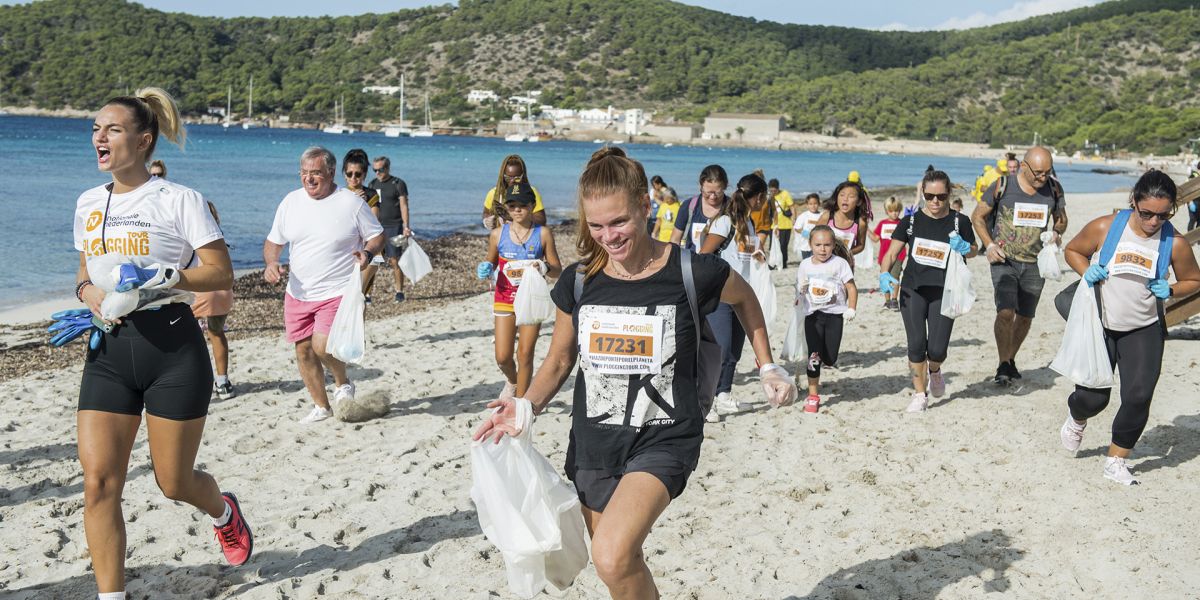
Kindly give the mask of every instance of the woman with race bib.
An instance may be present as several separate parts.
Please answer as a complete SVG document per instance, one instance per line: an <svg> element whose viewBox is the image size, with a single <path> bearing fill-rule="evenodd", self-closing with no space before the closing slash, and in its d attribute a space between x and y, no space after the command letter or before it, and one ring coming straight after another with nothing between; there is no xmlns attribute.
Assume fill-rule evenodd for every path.
<svg viewBox="0 0 1200 600"><path fill-rule="evenodd" d="M1152 397L1161 372L1166 331L1162 303L1174 296L1185 296L1200 289L1200 270L1190 247L1168 222L1177 210L1177 187L1168 175L1152 169L1141 176L1131 193L1131 208L1090 221L1064 249L1065 260L1089 286L1098 286L1104 339L1110 362L1120 373L1120 407L1113 421L1111 442L1103 466L1103 477L1125 485L1137 484L1125 461L1147 425ZM1108 406L1111 389L1089 389L1078 385L1068 399L1069 414L1059 432L1064 447L1072 452L1079 449L1088 419L1096 416ZM1168 267L1175 272L1176 284L1169 284Z"/></svg>
<svg viewBox="0 0 1200 600"><path fill-rule="evenodd" d="M899 305L907 336L907 351L914 389L907 412L922 412L928 407L928 396L939 398L945 394L945 382L941 368L947 356L954 320L942 315L941 311L947 264L952 251L967 257L973 256L976 250L975 236L969 218L949 208L951 183L947 174L939 170L928 170L922 181L924 206L911 215L904 217L892 233L893 242L880 263L879 288L883 294L891 294L896 285L900 290ZM908 255L901 282L889 272L901 251L907 249Z"/></svg>
<svg viewBox="0 0 1200 600"><path fill-rule="evenodd" d="M580 361L573 392L572 425L565 472L575 484L591 539L592 561L613 598L655 598L659 595L641 548L652 527L673 498L678 497L698 463L703 434L702 393L711 394L711 373L697 370L702 346L713 343L700 337L704 318L722 302L732 305L750 336L769 401L777 407L791 403L796 389L785 369L773 364L768 337L758 302L747 282L732 274L728 263L713 255L702 255L651 238L646 227L649 206L647 178L641 165L616 147L597 150L579 180L580 262L566 269L551 294L558 310L550 349L525 397L497 399L488 405L495 410L474 434L475 441L517 434L517 411L541 413Z"/></svg>

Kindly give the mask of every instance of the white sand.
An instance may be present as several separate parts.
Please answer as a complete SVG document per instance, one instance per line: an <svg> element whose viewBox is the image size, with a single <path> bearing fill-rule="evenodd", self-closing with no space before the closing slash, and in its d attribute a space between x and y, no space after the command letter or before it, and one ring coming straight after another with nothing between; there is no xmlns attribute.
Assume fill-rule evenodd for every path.
<svg viewBox="0 0 1200 600"><path fill-rule="evenodd" d="M1079 458L1070 456L1057 442L1071 385L1047 369L1063 325L1050 302L1066 281L1048 284L1034 328L1017 362L1025 375L1020 388L1001 391L988 382L995 369L990 281L984 260L973 259L981 300L956 326L947 367L949 395L923 414L905 415L909 386L899 314L882 310L877 293L862 296L858 319L848 325L840 367L828 377L828 400L817 416L794 408L756 411L708 428L701 464L682 496L669 507L646 543L648 560L665 598L1025 598L1183 598L1200 590L1200 549L1191 530L1200 515L1194 503L1200 477L1200 415L1196 409L1198 320L1175 329L1149 424L1132 462L1144 485L1126 489L1100 477L1115 405L1091 423ZM503 379L492 363L490 300L481 296L367 326L373 344L368 367L351 371L361 391L386 390L394 403L387 418L360 423L298 424L308 405L288 344L281 337L234 344L232 374L241 395L213 405L199 463L239 497L256 535L253 561L239 569L224 566L206 516L163 498L154 484L144 433L135 445L124 502L129 537L128 586L132 598L508 598L501 557L481 534L469 495L468 437L485 402L500 391ZM6 410L0 421L0 595L13 598L84 598L95 591L82 526L82 478L75 451L74 412L79 366L0 384ZM536 424L536 444L556 464L562 464L569 424L570 383ZM1071 196L1072 230L1123 201L1120 194ZM590 566L562 598L605 598L604 588ZM748 351L734 389L741 399L762 399ZM781 302L790 298L795 269L776 275ZM787 321L783 314L771 329L777 348ZM877 270L869 268L858 283L873 290Z"/></svg>

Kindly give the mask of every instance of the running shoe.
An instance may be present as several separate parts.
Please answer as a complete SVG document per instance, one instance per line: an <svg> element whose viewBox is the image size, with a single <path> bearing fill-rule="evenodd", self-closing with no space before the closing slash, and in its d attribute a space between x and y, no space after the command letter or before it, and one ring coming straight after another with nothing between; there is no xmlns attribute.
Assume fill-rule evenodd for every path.
<svg viewBox="0 0 1200 600"><path fill-rule="evenodd" d="M253 551L253 535L243 516L236 496L229 492L223 492L222 496L226 504L230 507L231 515L229 522L224 526L220 527L214 526L216 537L222 548L226 560L233 566L239 566L248 561Z"/></svg>
<svg viewBox="0 0 1200 600"><path fill-rule="evenodd" d="M705 416L705 421L708 423L717 423L721 422L721 418L716 409L714 405Z"/></svg>
<svg viewBox="0 0 1200 600"><path fill-rule="evenodd" d="M926 410L928 402L925 393L914 393L911 398L910 404L907 406L906 411L910 413L924 412Z"/></svg>
<svg viewBox="0 0 1200 600"><path fill-rule="evenodd" d="M805 398L803 410L807 413L818 413L820 406L820 397L814 394L810 394Z"/></svg>
<svg viewBox="0 0 1200 600"><path fill-rule="evenodd" d="M929 372L929 380L928 384L930 395L934 398L941 398L945 392L945 381L942 371Z"/></svg>
<svg viewBox="0 0 1200 600"><path fill-rule="evenodd" d="M1086 426L1086 422L1079 424L1068 414L1066 420L1060 430L1060 439L1064 448L1070 451L1074 452L1078 450L1081 444Z"/></svg>
<svg viewBox="0 0 1200 600"><path fill-rule="evenodd" d="M747 411L752 407L748 404L741 403L733 399L729 392L717 393L711 413L718 412L722 415L729 415L736 414Z"/></svg>
<svg viewBox="0 0 1200 600"><path fill-rule="evenodd" d="M356 387L353 383L348 383L336 387L331 404L335 406L339 403L346 400L354 400Z"/></svg>
<svg viewBox="0 0 1200 600"><path fill-rule="evenodd" d="M1128 463L1121 457L1109 456L1105 458L1104 469L1104 477L1123 485L1136 485L1139 483L1130 472L1128 468Z"/></svg>
<svg viewBox="0 0 1200 600"><path fill-rule="evenodd" d="M314 407L307 416L301 419L300 423L305 424L315 423L329 418L333 414L331 410L317 406Z"/></svg>
<svg viewBox="0 0 1200 600"><path fill-rule="evenodd" d="M364 304L368 305L372 303L371 297L368 295L364 295Z"/></svg>
<svg viewBox="0 0 1200 600"><path fill-rule="evenodd" d="M1015 363L1015 359L1011 359L1013 360L1008 361L1009 367L1009 372L1010 376L1014 379L1021 379L1022 377L1021 373L1018 370Z"/></svg>
<svg viewBox="0 0 1200 600"><path fill-rule="evenodd" d="M394 297L396 303L402 303L404 302L406 298L404 293L402 292L397 292Z"/></svg>
<svg viewBox="0 0 1200 600"><path fill-rule="evenodd" d="M998 366L996 373L994 377L994 382L1002 386L1006 386L1011 385L1012 377L1008 368L1008 362L1001 362Z"/></svg>
<svg viewBox="0 0 1200 600"><path fill-rule="evenodd" d="M215 392L219 399L224 400L230 399L236 396L236 393L231 382L227 381L225 384L214 384Z"/></svg>

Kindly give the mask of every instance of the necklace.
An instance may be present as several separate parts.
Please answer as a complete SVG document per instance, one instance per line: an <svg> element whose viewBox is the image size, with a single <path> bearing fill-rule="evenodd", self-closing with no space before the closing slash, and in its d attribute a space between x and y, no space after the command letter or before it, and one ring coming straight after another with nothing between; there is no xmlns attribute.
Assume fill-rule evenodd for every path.
<svg viewBox="0 0 1200 600"><path fill-rule="evenodd" d="M613 268L612 270L614 275L623 279L630 280L638 276L645 271L659 258L652 253L652 254L642 267L635 272L629 273L624 273L618 272L616 262L610 262Z"/></svg>
<svg viewBox="0 0 1200 600"><path fill-rule="evenodd" d="M524 247L528 241L532 234L533 228L531 227L526 230L523 238L521 238L515 227L510 224L510 233L518 239L511 240L518 245Z"/></svg>

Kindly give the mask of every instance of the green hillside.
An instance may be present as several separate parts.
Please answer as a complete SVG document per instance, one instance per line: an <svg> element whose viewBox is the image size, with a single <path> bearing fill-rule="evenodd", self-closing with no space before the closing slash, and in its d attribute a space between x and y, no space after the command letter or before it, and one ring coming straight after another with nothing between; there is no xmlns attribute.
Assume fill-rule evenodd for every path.
<svg viewBox="0 0 1200 600"><path fill-rule="evenodd" d="M1187 0L1123 1L974 30L951 32L881 32L837 27L786 25L732 16L662 0L461 0L459 5L339 18L208 18L156 11L119 0L47 0L0 8L0 104L93 108L115 93L153 83L174 91L190 114L224 104L227 86L234 85L235 109L244 108L245 84L254 75L256 114L289 114L298 119L329 118L334 102L345 93L349 120L395 118L399 99L358 92L363 85L395 85L405 72L413 99L428 91L437 117L471 125L506 116L505 110L477 110L465 104L465 90L484 87L506 94L542 88L545 101L570 108L596 104L641 105L693 120L714 109L782 112L798 130L817 130L831 122L872 134L999 143L1028 141L1034 131L1063 149L1081 146L1085 139L1132 150L1159 150L1178 145L1197 129L1196 85L1200 45L1190 39L1200 28Z"/></svg>

